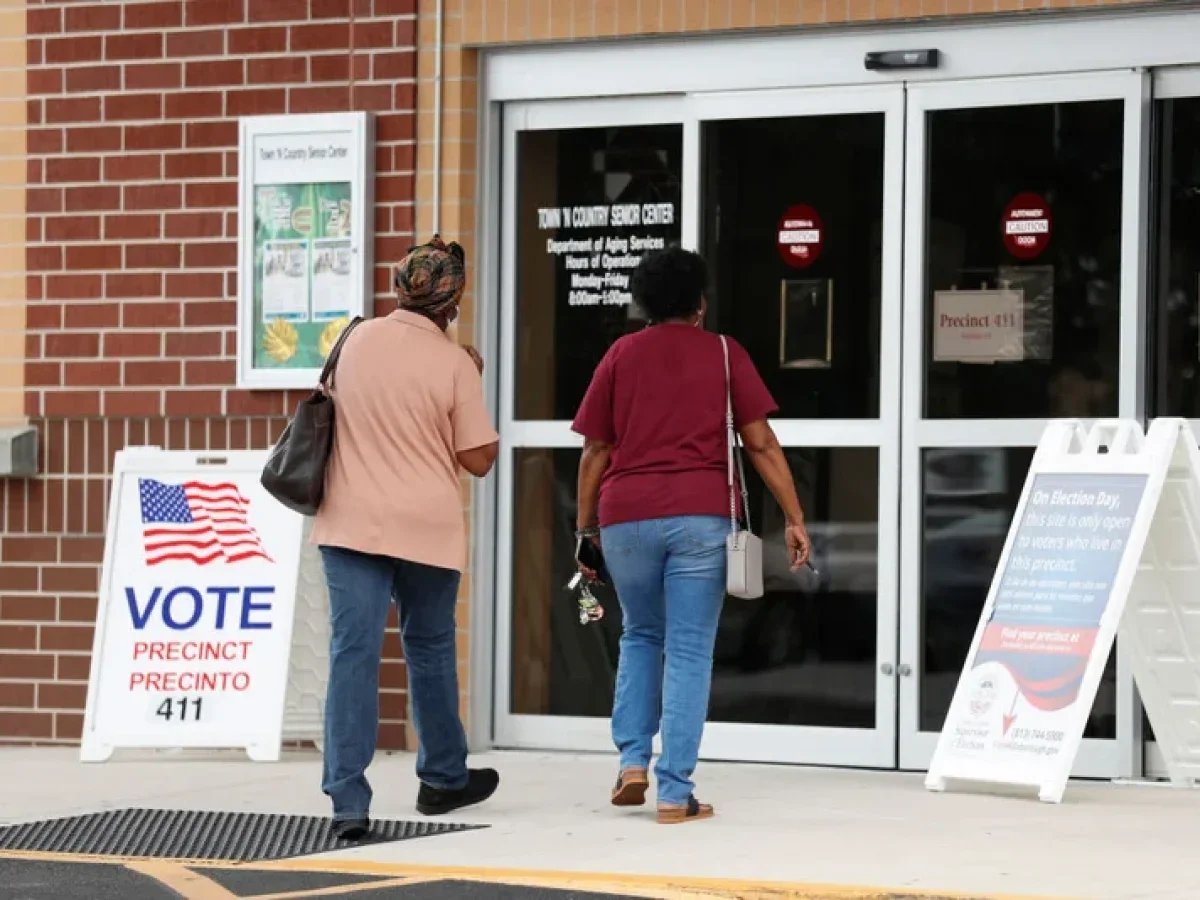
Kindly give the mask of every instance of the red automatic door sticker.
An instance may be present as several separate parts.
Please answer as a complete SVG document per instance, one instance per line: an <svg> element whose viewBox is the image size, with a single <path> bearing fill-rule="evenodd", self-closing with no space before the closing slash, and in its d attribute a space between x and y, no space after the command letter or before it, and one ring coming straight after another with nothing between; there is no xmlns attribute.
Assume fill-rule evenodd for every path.
<svg viewBox="0 0 1200 900"><path fill-rule="evenodd" d="M1006 207L1002 222L1002 238L1009 253L1020 259L1033 259L1039 256L1049 244L1052 230L1052 216L1048 205L1043 197L1032 193L1020 193Z"/></svg>
<svg viewBox="0 0 1200 900"><path fill-rule="evenodd" d="M778 223L777 232L777 247L781 257L787 264L793 267L803 269L813 264L821 254L824 239L822 222L817 213L809 206L801 204L789 207Z"/></svg>

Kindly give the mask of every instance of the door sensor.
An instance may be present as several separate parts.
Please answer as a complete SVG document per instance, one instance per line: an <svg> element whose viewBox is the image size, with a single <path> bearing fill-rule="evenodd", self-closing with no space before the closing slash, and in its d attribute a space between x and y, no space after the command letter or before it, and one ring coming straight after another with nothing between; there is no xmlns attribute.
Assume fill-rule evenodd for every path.
<svg viewBox="0 0 1200 900"><path fill-rule="evenodd" d="M926 69L938 67L940 55L938 49L926 49L924 50L902 50L875 52L867 52L864 63L867 70Z"/></svg>

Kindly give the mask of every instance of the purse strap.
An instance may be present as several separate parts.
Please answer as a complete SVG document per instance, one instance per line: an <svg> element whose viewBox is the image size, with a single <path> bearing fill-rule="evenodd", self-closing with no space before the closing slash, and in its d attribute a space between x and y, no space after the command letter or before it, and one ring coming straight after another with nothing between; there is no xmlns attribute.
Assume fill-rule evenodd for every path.
<svg viewBox="0 0 1200 900"><path fill-rule="evenodd" d="M327 390L333 388L335 371L339 360L343 345L352 330L363 321L363 317L357 315L342 331L326 359L318 380L319 389Z"/></svg>
<svg viewBox="0 0 1200 900"><path fill-rule="evenodd" d="M749 513L748 494L739 439L735 425L732 402L732 380L728 344L725 336L721 334L720 338L723 350L726 400L726 416L727 470L730 506L731 533L736 535L739 530L737 511L737 493L740 486L743 504L743 514L749 524Z"/></svg>

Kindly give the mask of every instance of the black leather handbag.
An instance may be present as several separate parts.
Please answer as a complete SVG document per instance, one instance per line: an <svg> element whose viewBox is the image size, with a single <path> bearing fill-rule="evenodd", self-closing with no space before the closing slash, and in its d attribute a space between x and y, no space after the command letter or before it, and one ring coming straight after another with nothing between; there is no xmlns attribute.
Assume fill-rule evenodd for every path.
<svg viewBox="0 0 1200 900"><path fill-rule="evenodd" d="M331 350L320 375L318 387L301 403L269 455L261 476L261 485L278 501L295 512L308 516L316 514L323 498L326 468L333 448L335 421L334 403L330 392L333 387L336 368L343 345L353 329L364 320L357 316L347 325Z"/></svg>

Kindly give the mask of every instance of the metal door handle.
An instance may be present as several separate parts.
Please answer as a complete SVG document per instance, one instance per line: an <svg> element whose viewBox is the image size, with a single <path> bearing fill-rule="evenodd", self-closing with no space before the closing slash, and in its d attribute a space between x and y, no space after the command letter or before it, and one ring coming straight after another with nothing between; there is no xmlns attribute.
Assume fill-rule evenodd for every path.
<svg viewBox="0 0 1200 900"><path fill-rule="evenodd" d="M897 667L898 674L902 677L909 677L912 673L912 669L910 665L906 664L902 664Z"/></svg>
<svg viewBox="0 0 1200 900"><path fill-rule="evenodd" d="M883 675L888 676L893 675L893 668L892 664L888 663L884 663L880 665L880 670Z"/></svg>

